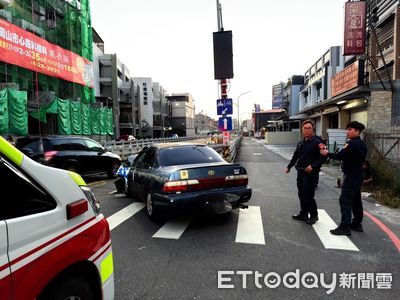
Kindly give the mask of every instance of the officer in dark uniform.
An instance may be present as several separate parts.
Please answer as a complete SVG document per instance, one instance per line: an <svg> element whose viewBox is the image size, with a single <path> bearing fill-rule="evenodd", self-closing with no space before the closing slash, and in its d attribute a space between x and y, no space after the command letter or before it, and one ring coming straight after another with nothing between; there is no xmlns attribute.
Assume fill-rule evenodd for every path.
<svg viewBox="0 0 400 300"><path fill-rule="evenodd" d="M314 198L315 194L315 189L317 184L318 176L324 158L320 153L320 147L321 141L314 135L314 124L312 120L305 120L302 124L302 132L304 139L298 143L292 158L285 171L287 174L294 165L297 170L297 179L298 195L300 202L300 213L291 217L294 219L303 221L312 226L318 219L317 205Z"/></svg>
<svg viewBox="0 0 400 300"><path fill-rule="evenodd" d="M362 232L363 230L362 224L363 214L363 208L361 198L361 187L363 183L363 164L365 160L367 152L367 148L363 141L360 138L360 134L366 128L363 124L356 121L352 121L347 126L346 134L349 140L345 146L337 153L330 153L325 149L320 149L321 155L327 156L333 159L342 161L342 168L344 176L341 193L339 201L341 212L341 223L337 228L330 231L333 235L351 235L351 230ZM352 212L354 217L352 221Z"/></svg>

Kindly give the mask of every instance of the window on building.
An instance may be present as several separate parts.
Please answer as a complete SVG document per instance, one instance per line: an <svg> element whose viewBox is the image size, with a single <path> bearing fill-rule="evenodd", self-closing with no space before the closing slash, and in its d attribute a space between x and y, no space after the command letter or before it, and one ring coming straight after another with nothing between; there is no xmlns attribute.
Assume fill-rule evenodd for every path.
<svg viewBox="0 0 400 300"><path fill-rule="evenodd" d="M147 86L147 83L145 82L144 81L142 85L144 86Z"/></svg>

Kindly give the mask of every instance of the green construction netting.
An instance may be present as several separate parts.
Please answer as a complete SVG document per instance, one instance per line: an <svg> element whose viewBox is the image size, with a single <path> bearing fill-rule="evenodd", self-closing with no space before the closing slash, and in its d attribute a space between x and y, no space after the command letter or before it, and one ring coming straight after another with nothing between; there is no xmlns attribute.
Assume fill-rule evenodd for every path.
<svg viewBox="0 0 400 300"><path fill-rule="evenodd" d="M72 134L77 135L81 135L82 133L82 116L81 103L79 102L74 101L70 101L70 108L71 124Z"/></svg>
<svg viewBox="0 0 400 300"><path fill-rule="evenodd" d="M57 98L55 100L43 107L38 111L31 112L30 115L43 123L47 123L47 113L57 114L58 126L58 134L67 135L73 134L76 135L113 135L113 114L111 108L103 108L97 109L90 107L90 105L70 100L66 100ZM0 105L0 112L1 110L1 103Z"/></svg>
<svg viewBox="0 0 400 300"><path fill-rule="evenodd" d="M0 91L0 134L8 133L9 127L8 105L8 99L7 90L4 90Z"/></svg>
<svg viewBox="0 0 400 300"><path fill-rule="evenodd" d="M90 107L89 105L82 103L81 107L82 115L82 134L85 135L89 135L92 133L91 128L91 116L90 111L91 113Z"/></svg>
<svg viewBox="0 0 400 300"><path fill-rule="evenodd" d="M8 91L8 100L9 122L9 132L18 135L26 135L28 132L28 124L27 101L27 91L18 91L10 89Z"/></svg>
<svg viewBox="0 0 400 300"><path fill-rule="evenodd" d="M107 109L107 133L108 135L112 135L114 134L113 127L113 114L112 109Z"/></svg>
<svg viewBox="0 0 400 300"><path fill-rule="evenodd" d="M81 14L82 16L81 21L82 43L82 56L91 61L93 61L92 44L93 41L92 32L90 13L90 9L89 0L82 0L80 1L81 7Z"/></svg>
<svg viewBox="0 0 400 300"><path fill-rule="evenodd" d="M101 135L106 135L107 133L107 119L106 121L107 116L106 112L107 108L101 108L100 111L100 131Z"/></svg>
<svg viewBox="0 0 400 300"><path fill-rule="evenodd" d="M18 91L10 89L5 89L0 92L0 133L9 133L19 135L26 135L28 132L28 116L26 106L27 108L27 92L23 91Z"/></svg>
<svg viewBox="0 0 400 300"><path fill-rule="evenodd" d="M58 123L58 133L62 135L70 135L72 134L71 123L70 105L70 101L69 100L57 99L58 101L58 119L57 117Z"/></svg>
<svg viewBox="0 0 400 300"><path fill-rule="evenodd" d="M92 134L99 135L100 133L100 124L99 120L100 116L100 110L92 108L91 107L91 112L90 110L91 116L91 128Z"/></svg>

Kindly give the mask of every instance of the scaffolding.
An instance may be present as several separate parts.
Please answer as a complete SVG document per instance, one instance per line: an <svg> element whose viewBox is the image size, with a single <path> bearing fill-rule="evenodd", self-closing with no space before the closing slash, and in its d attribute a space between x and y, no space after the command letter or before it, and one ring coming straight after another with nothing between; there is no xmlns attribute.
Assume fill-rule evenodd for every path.
<svg viewBox="0 0 400 300"><path fill-rule="evenodd" d="M44 39L64 49L69 50L93 62L92 45L93 41L91 23L89 0L78 1L74 0L15 0L13 5L4 10L0 10L0 17L11 23ZM45 129L46 125L38 116L43 113L43 108L58 99L68 99L72 102L77 102L81 104L91 104L95 102L94 92L92 88L58 78L46 75L4 62L0 62L0 90L6 88L27 92L27 105L26 109L29 114L29 127L30 133L39 133L43 130L50 131ZM68 130L60 130L60 120L58 120L58 133L68 134Z"/></svg>

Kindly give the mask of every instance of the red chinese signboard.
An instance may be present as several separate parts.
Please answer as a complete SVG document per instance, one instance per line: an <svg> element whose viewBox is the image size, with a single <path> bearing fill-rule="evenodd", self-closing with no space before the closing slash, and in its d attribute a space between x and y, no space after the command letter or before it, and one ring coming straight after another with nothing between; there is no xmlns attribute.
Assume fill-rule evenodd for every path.
<svg viewBox="0 0 400 300"><path fill-rule="evenodd" d="M355 1L351 2L345 2L345 8L344 41L344 51L343 55L350 55L365 54L366 23L366 1Z"/></svg>
<svg viewBox="0 0 400 300"><path fill-rule="evenodd" d="M4 20L0 19L0 60L12 64L41 73L90 87L94 87L92 62L68 50L64 49L41 38L27 31Z"/></svg>
<svg viewBox="0 0 400 300"><path fill-rule="evenodd" d="M358 86L359 84L359 74L360 70L359 65L359 61L357 61L352 64L331 78L331 97L333 97L342 93Z"/></svg>

